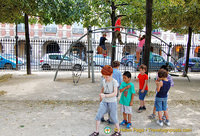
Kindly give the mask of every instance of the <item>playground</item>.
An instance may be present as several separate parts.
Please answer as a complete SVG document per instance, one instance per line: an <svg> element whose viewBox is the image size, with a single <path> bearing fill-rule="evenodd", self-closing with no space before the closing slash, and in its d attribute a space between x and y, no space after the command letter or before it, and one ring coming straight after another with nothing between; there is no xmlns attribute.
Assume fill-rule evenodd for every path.
<svg viewBox="0 0 200 136"><path fill-rule="evenodd" d="M15 135L16 136L34 136L38 135L43 136L50 135L59 136L76 136L80 135L85 136L89 135L95 129L95 123L94 119L99 105L99 98L101 74L99 73L95 73L95 83L92 83L92 79L87 77L88 72L83 72L78 84L74 86L71 72L60 71L55 82L53 79L55 72L35 72L31 75L27 75L21 71L16 72L10 71L6 72L1 72L0 89L0 103L1 107L0 114L1 127L0 135L9 136ZM195 73L187 74L192 82L188 82L187 78L181 77L173 77L175 83L174 87L170 89L169 102L169 114L171 122L171 127L164 126L160 127L157 125L155 120L149 120L147 116L151 114L152 112L155 95L155 87L154 78L157 74L154 72L150 74L151 78L148 83L150 92L146 98L147 110L141 113L135 112L138 108L139 104L138 94L137 93L134 99L132 122L133 122L132 129L128 130L122 127L122 136L137 135L188 135L195 136L200 134L200 123L198 119L200 116L200 108L199 104L200 100L199 77L199 73ZM100 135L105 135L104 130L105 127L110 127L112 132L115 126L105 123L100 124ZM122 115L118 104L118 117L120 122L122 119ZM138 91L138 85L133 77L132 82L134 83L136 91ZM135 76L133 72L131 76Z"/></svg>

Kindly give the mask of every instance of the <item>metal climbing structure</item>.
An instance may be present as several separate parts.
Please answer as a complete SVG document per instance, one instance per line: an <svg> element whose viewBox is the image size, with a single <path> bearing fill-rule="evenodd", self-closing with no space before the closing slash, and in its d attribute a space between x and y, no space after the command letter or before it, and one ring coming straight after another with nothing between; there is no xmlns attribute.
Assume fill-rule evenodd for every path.
<svg viewBox="0 0 200 136"><path fill-rule="evenodd" d="M94 49L92 39L92 34L101 33L111 33L115 32L110 29L114 28L118 28L116 27L108 27L96 29L93 29L92 31L91 27L89 27L87 33L82 36L77 40L71 44L69 48L65 53L63 59L61 59L56 71L54 78L54 82L56 79L61 65L64 59L67 54L70 55L70 50L82 39L87 36L87 43L88 45L86 49L87 49L87 54L88 72L88 77L89 79L91 74L92 76L92 80L93 84L95 82L94 73L94 63L93 59L95 47ZM156 35L152 34L152 38L153 37L157 39L163 44L168 47L168 51L162 49L162 48L163 47L154 45L154 47L158 49L166 55L167 57L166 65L169 66L169 62L170 58L175 62L178 63L176 59L172 56L171 55L171 47L172 47L171 43L167 43ZM81 69L74 67L72 70L73 83L76 85L78 83L81 76L82 75L83 67L81 67ZM134 28L126 27L124 27L125 31L126 32L121 31L120 33L124 35L125 35L125 39L124 46L125 47L126 47L128 43L127 40L128 36L136 37L138 38L137 34L129 33L125 30L132 29ZM138 29L134 29L135 30L145 33L145 31ZM116 47L115 48L117 47L112 45L116 43L111 43L112 47ZM127 70L127 68L125 65L124 70ZM137 69L135 67L135 75ZM177 76L179 76L175 74L173 74L171 75ZM188 80L190 79L187 76ZM126 48L125 48L125 52L126 52ZM128 54L125 54L125 55L126 56Z"/></svg>

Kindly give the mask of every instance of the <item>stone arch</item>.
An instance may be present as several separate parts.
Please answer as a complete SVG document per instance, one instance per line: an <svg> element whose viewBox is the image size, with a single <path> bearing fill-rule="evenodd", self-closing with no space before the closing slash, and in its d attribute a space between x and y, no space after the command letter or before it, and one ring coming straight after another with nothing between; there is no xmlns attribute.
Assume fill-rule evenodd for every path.
<svg viewBox="0 0 200 136"><path fill-rule="evenodd" d="M151 47L150 51L159 55L162 56L162 45L160 44L155 43L151 43Z"/></svg>
<svg viewBox="0 0 200 136"><path fill-rule="evenodd" d="M184 49L182 45L175 45L172 49L171 56L175 58L177 60L182 57L184 57Z"/></svg>
<svg viewBox="0 0 200 136"><path fill-rule="evenodd" d="M197 46L194 51L194 56L196 57L200 57L200 46Z"/></svg>
<svg viewBox="0 0 200 136"><path fill-rule="evenodd" d="M42 49L42 56L44 56L44 54L49 53L60 53L60 48L57 42L53 41L47 41L43 44Z"/></svg>
<svg viewBox="0 0 200 136"><path fill-rule="evenodd" d="M26 44L25 40L21 40L19 41L18 42L18 57L25 58L26 54ZM32 55L32 46L30 46L30 55ZM14 50L15 50L14 53L16 56L16 45L15 43Z"/></svg>
<svg viewBox="0 0 200 136"><path fill-rule="evenodd" d="M75 44L70 51L70 54L79 58L82 60L86 61L86 45L84 43L80 42L79 42Z"/></svg>
<svg viewBox="0 0 200 136"><path fill-rule="evenodd" d="M123 49L122 55L124 56L125 55L134 54L136 52L137 44L135 43L128 43L123 47L122 51Z"/></svg>

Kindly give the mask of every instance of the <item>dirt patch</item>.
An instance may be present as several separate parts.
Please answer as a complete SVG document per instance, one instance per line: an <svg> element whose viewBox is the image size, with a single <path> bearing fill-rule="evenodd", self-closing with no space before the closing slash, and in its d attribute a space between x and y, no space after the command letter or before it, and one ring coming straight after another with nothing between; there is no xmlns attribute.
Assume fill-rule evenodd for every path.
<svg viewBox="0 0 200 136"><path fill-rule="evenodd" d="M5 91L0 91L0 96L2 96L8 93Z"/></svg>
<svg viewBox="0 0 200 136"><path fill-rule="evenodd" d="M2 76L0 76L0 82L4 82L11 78L12 78L12 74L6 74Z"/></svg>

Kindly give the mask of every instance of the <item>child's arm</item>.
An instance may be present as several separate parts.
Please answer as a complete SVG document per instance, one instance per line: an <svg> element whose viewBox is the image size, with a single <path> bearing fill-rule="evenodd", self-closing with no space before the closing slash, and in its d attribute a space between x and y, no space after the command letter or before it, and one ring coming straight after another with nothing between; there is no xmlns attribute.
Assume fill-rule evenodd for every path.
<svg viewBox="0 0 200 136"><path fill-rule="evenodd" d="M102 93L104 93L104 87L102 87L100 95ZM100 97L100 103L102 100L101 95Z"/></svg>
<svg viewBox="0 0 200 136"><path fill-rule="evenodd" d="M101 92L102 93L104 93L104 87L102 87Z"/></svg>
<svg viewBox="0 0 200 136"><path fill-rule="evenodd" d="M129 85L125 87L121 89L120 88L120 93L121 93L125 90L130 88L132 86L130 85Z"/></svg>
<svg viewBox="0 0 200 136"><path fill-rule="evenodd" d="M128 106L132 106L133 104L134 94L132 94L131 99L130 105Z"/></svg>
<svg viewBox="0 0 200 136"><path fill-rule="evenodd" d="M101 93L100 95L101 99L111 97L113 97L117 95L117 87L115 87L114 90L114 92L110 94L105 94Z"/></svg>
<svg viewBox="0 0 200 136"><path fill-rule="evenodd" d="M146 79L142 90L141 93L144 93L144 91L147 85L147 81Z"/></svg>
<svg viewBox="0 0 200 136"><path fill-rule="evenodd" d="M163 86L163 82L162 81L158 82L160 81L156 81L156 87L157 85L156 91L159 92L161 87Z"/></svg>

